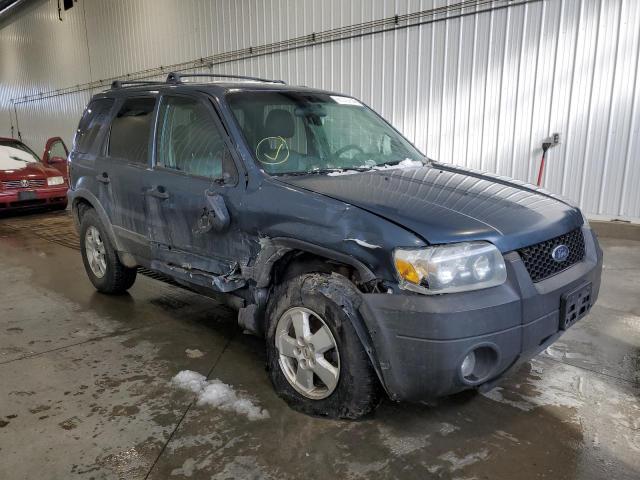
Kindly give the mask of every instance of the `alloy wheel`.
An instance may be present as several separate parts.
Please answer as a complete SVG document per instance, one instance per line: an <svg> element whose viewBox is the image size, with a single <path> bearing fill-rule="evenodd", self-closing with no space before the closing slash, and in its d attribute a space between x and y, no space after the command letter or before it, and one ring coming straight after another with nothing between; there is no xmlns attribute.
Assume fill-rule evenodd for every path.
<svg viewBox="0 0 640 480"><path fill-rule="evenodd" d="M309 309L301 307L295 307L286 311L278 321L275 338L276 347L279 353L279 365L287 380L294 389L307 398L317 400L328 397L335 389L338 383L340 372L340 358L336 341L329 327L319 315Z"/></svg>
<svg viewBox="0 0 640 480"><path fill-rule="evenodd" d="M103 278L106 272L106 254L104 243L97 228L91 225L87 228L85 236L85 250L87 259L90 267L94 275L99 278Z"/></svg>

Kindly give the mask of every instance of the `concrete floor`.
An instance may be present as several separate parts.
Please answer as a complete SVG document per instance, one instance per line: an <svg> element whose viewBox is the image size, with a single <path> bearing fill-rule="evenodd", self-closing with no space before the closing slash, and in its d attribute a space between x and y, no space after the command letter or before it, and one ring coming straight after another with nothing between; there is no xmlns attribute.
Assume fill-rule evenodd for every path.
<svg viewBox="0 0 640 480"><path fill-rule="evenodd" d="M462 394L428 405L399 405L385 401L373 416L357 423L316 419L293 412L274 394L264 369L264 350L260 340L240 333L232 312L208 299L141 275L128 296L110 297L95 293L84 272L67 216L63 214L40 214L0 220L0 479L141 478L274 478L469 478L638 479L640 475L640 241L604 239L605 267L600 299L590 315L573 328L561 340L494 391L484 395ZM245 416L194 403L194 395L171 386L170 379L182 369L194 370L234 386L271 414L267 420L249 421Z"/></svg>

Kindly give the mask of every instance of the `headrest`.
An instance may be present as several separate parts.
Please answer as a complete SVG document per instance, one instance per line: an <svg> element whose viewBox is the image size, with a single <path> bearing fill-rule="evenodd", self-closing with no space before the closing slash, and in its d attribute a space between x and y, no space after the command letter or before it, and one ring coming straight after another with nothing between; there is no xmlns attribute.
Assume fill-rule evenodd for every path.
<svg viewBox="0 0 640 480"><path fill-rule="evenodd" d="M265 121L265 136L270 137L275 137L280 136L284 138L290 138L294 136L294 120L292 115L289 111L282 109L274 109L269 112Z"/></svg>

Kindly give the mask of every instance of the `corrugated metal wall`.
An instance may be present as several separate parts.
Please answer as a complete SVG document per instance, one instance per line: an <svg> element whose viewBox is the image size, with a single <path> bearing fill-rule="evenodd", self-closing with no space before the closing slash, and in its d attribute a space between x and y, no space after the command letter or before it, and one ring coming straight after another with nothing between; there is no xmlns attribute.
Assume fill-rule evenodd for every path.
<svg viewBox="0 0 640 480"><path fill-rule="evenodd" d="M341 91L357 96L384 115L432 158L490 171L531 182L535 181L541 150L540 142L552 132L561 132L562 145L549 151L544 186L575 200L590 214L640 220L640 102L638 61L640 50L640 0L495 0L492 12L474 14L487 6L474 6L448 13L449 18L406 28L237 61L213 67L216 71L280 78L288 82ZM373 20L460 3L461 0L370 1L312 0L110 0L81 0L58 21L56 0L42 3L0 31L0 135L9 135L16 122L9 99L253 46ZM39 150L47 136L60 134L69 141L83 107L89 97L89 91L17 104L17 115L23 139Z"/></svg>

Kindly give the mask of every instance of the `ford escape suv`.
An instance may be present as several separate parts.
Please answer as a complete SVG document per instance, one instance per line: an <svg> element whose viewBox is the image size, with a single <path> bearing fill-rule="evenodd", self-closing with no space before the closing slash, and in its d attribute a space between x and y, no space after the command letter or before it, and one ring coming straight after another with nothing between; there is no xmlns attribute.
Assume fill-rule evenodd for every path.
<svg viewBox="0 0 640 480"><path fill-rule="evenodd" d="M269 376L277 392L294 408L315 415L354 418L372 411L383 391L393 400L420 401L468 389L490 389L498 378L547 347L591 309L599 292L602 256L597 239L579 209L549 192L509 179L436 162L426 158L385 120L352 96L253 78L170 74L166 82L115 82L110 90L93 96L80 121L70 158L70 199L81 238L81 254L90 280L101 293L124 293L135 282L137 267L149 269L203 294L223 298L237 309L239 326L266 339Z"/></svg>

